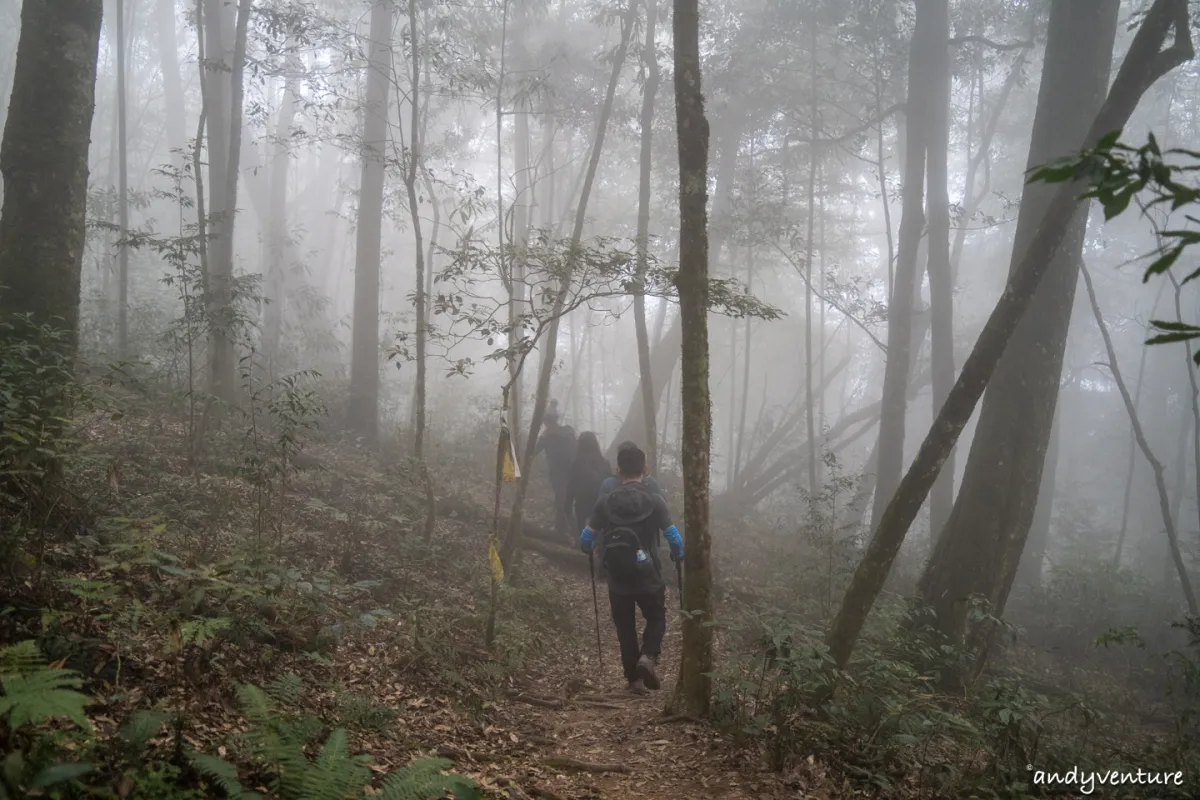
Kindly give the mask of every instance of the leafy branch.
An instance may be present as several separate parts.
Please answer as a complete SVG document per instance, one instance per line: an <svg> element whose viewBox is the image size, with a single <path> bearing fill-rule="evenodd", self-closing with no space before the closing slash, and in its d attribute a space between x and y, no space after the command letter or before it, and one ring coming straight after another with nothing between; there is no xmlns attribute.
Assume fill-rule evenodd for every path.
<svg viewBox="0 0 1200 800"><path fill-rule="evenodd" d="M1136 198L1142 214L1148 218L1150 209L1166 207L1170 213L1200 202L1200 188L1195 175L1200 172L1200 151L1181 148L1162 149L1154 133L1149 133L1146 145L1135 147L1119 142L1119 130L1104 136L1095 148L1030 169L1029 182L1057 183L1080 182L1088 187L1079 199L1095 199L1100 203L1107 221L1124 213ZM1170 271L1187 248L1200 243L1200 229L1171 228L1157 231L1160 244L1148 257L1154 258L1144 272L1143 281ZM1175 343L1200 339L1200 327L1180 321L1150 320L1151 327L1161 333L1146 340L1147 345ZM1183 277L1180 286L1200 276L1200 266ZM1200 219L1185 212L1184 218L1194 225L1200 223ZM1200 365L1200 351L1192 359Z"/></svg>

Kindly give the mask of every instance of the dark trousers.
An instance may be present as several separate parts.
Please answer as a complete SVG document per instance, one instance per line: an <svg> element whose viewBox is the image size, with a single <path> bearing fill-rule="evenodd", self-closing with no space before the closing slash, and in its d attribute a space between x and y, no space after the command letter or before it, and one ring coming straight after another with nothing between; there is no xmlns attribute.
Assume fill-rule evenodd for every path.
<svg viewBox="0 0 1200 800"><path fill-rule="evenodd" d="M569 514L566 508L567 470L551 470L549 476L551 487L554 494L555 520L555 530L560 535L569 532L570 524ZM575 531L576 538L579 532Z"/></svg>
<svg viewBox="0 0 1200 800"><path fill-rule="evenodd" d="M641 594L609 594L612 616L620 646L622 666L625 678L630 682L636 678L636 664L642 654L655 658L660 655L666 628L665 588L653 593ZM640 646L635 609L639 608L646 622Z"/></svg>

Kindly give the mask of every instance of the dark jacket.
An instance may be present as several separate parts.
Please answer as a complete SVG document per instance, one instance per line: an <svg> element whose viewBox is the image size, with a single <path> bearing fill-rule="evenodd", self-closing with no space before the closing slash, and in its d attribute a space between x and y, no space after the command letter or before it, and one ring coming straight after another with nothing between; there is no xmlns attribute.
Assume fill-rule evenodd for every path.
<svg viewBox="0 0 1200 800"><path fill-rule="evenodd" d="M601 494L601 488L607 478L611 476L612 468L607 459L599 458L592 460L582 461L578 459L572 464L566 491L566 511L573 513L580 528L584 525Z"/></svg>
<svg viewBox="0 0 1200 800"><path fill-rule="evenodd" d="M660 485L651 475L645 475L639 484L652 493L661 497L666 501L666 496ZM620 477L615 475L610 475L604 481L601 490L601 494L607 494L622 485Z"/></svg>
<svg viewBox="0 0 1200 800"><path fill-rule="evenodd" d="M545 430L539 438L534 453L535 457L540 453L545 452L549 469L553 472L561 470L564 474L568 472L574 459L576 436L573 428L568 425L559 425Z"/></svg>
<svg viewBox="0 0 1200 800"><path fill-rule="evenodd" d="M677 557L682 557L682 540L671 519L669 509L661 496L651 493L642 483L625 484L599 498L580 537L581 548L590 553L597 533L602 540L603 532L613 527L626 527L634 531L654 566L652 574L644 574L639 583L632 585L622 585L614 582L610 576L609 587L610 593L622 595L651 594L665 589L658 549L655 545L659 531L663 532L671 546L672 553Z"/></svg>

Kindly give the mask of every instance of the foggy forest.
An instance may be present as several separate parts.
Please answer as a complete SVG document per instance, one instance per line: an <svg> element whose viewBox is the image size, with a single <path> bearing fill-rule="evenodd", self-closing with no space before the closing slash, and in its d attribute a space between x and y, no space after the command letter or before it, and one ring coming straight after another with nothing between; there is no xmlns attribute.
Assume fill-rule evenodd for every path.
<svg viewBox="0 0 1200 800"><path fill-rule="evenodd" d="M0 798L586 800L593 798L1200 798L1200 267L1200 75L1189 25L1200 4L1178 0L0 0Z"/></svg>

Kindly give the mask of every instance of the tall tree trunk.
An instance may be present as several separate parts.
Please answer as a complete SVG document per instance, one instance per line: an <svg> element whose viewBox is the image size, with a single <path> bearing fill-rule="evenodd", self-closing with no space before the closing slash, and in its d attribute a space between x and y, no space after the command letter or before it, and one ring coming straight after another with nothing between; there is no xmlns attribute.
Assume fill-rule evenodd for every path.
<svg viewBox="0 0 1200 800"><path fill-rule="evenodd" d="M902 214L899 235L899 253L888 309L888 346L883 385L875 500L871 526L876 527L899 482L903 464L908 385L911 365L914 298L919 286L917 265L919 248L925 225L924 208L924 185L927 132L935 101L931 94L935 91L937 60L933 51L945 45L945 37L939 38L937 20L941 13L938 8L948 0L917 0L915 26L908 60L908 98L906 103Z"/></svg>
<svg viewBox="0 0 1200 800"><path fill-rule="evenodd" d="M818 469L818 447L815 423L816 410L813 398L813 369L814 365L813 334L813 284L814 240L816 209L816 184L819 167L818 142L820 134L818 96L818 65L817 60L818 28L815 20L811 20L810 57L810 129L811 137L807 194L807 217L805 271L805 381L806 425L808 441L808 497L810 503L815 503L818 495L819 476Z"/></svg>
<svg viewBox="0 0 1200 800"><path fill-rule="evenodd" d="M863 558L851 578L838 613L826 637L834 663L843 668L847 665L867 616L883 586L911 524L923 504L945 460L970 419L1000 361L1011 337L1032 301L1074 217L1079 196L1086 187L1077 180L1059 187L1034 235L961 370L958 379L877 526ZM1156 0L1142 22L1109 94L1081 145L1085 149L1094 147L1104 135L1123 129L1144 93L1163 75L1193 57L1186 0ZM1173 45L1163 49L1173 31Z"/></svg>
<svg viewBox="0 0 1200 800"><path fill-rule="evenodd" d="M1122 516L1113 556L1113 568L1120 568L1127 534L1136 466L1135 458L1137 450L1136 439L1131 425L1129 437L1125 472L1126 476L1123 493ZM1134 396L1134 411L1140 412L1141 400L1143 392L1145 371L1149 349L1143 346L1140 356ZM1150 313L1150 319L1157 319L1157 311L1167 284L1161 283Z"/></svg>
<svg viewBox="0 0 1200 800"><path fill-rule="evenodd" d="M47 325L64 331L63 350L72 357L77 346L81 272L85 238L89 143L95 102L95 88L102 13L102 0L24 0L11 94L0 151L0 171L4 182L3 205L0 221L0 315L29 314L34 325ZM21 336L29 334L18 327L8 335Z"/></svg>
<svg viewBox="0 0 1200 800"><path fill-rule="evenodd" d="M1163 467L1152 452L1134 408L1134 404L1120 371L1117 355L1101 311L1090 275L1086 267L1080 264L1080 268L1096 323L1102 335L1111 373L1117 386L1139 446L1154 476L1164 528L1167 536L1169 552L1177 573L1190 616L1200 618L1200 611L1179 544L1176 513L1172 510ZM1184 476L1181 471L1177 493L1180 497L1184 492Z"/></svg>
<svg viewBox="0 0 1200 800"><path fill-rule="evenodd" d="M392 68L392 31L393 5L387 0L378 0L371 10L366 87L366 106L363 113L362 158L355 259L351 375L348 422L357 433L373 443L378 437L379 360L379 305L383 194L386 165L385 154L388 124L388 89Z"/></svg>
<svg viewBox="0 0 1200 800"><path fill-rule="evenodd" d="M727 121L728 129L717 138L718 156L712 218L718 222L727 221L732 211L732 188L736 178L737 157L745 120L741 115L731 112ZM674 371L681 353L681 320L677 318L651 351L651 371L654 383L652 396L660 398L670 374ZM608 454L613 458L620 443L627 440L637 441L645 429L643 387L639 381L617 434L611 441ZM716 255L718 263L726 242L727 223L715 226L709 251Z"/></svg>
<svg viewBox="0 0 1200 800"><path fill-rule="evenodd" d="M747 315L743 337L741 397L738 410L737 433L731 485L737 485L741 477L742 460L747 448L747 419L750 394L751 362L753 350L751 346L752 316ZM746 270L747 292L753 293L754 283L755 252L752 244L746 248ZM765 403L766 392L764 387L763 399Z"/></svg>
<svg viewBox="0 0 1200 800"><path fill-rule="evenodd" d="M644 284L647 267L653 152L652 147L655 100L660 78L655 39L657 8L656 0L646 0L646 27L643 60L646 71L640 122L639 203L637 223L637 287L634 294L634 311L644 427L644 439L648 464L653 472L657 469L658 462L656 425L657 407L646 317Z"/></svg>
<svg viewBox="0 0 1200 800"><path fill-rule="evenodd" d="M711 402L709 393L707 192L709 132L701 86L698 0L674 0L674 81L679 162L680 266L677 279L683 336L681 359L681 380L685 542L682 661L673 704L678 711L700 717L709 713L713 648L709 515Z"/></svg>
<svg viewBox="0 0 1200 800"><path fill-rule="evenodd" d="M126 241L129 226L128 169L128 127L127 36L124 0L115 0L115 14L117 77L118 167L118 225L119 229L118 254L118 335L117 352L121 359L129 358L128 305L129 281L129 248Z"/></svg>
<svg viewBox="0 0 1200 800"><path fill-rule="evenodd" d="M236 197L230 196L228 178L233 151L230 139L232 118L232 76L234 57L234 8L221 0L204 0L205 54L205 102L207 121L208 199L206 224L208 236L208 311L210 332L209 389L214 398L228 405L233 403L235 385L234 316L232 307L232 234Z"/></svg>
<svg viewBox="0 0 1200 800"><path fill-rule="evenodd" d="M931 39L940 39L947 44L932 47L930 54L930 98L928 124L926 131L927 155L928 272L930 288L931 379L933 415L936 415L954 383L955 373L954 354L953 301L954 278L950 258L950 214L948 188L948 155L950 126L951 64L949 52L949 9L947 0L940 0L931 7ZM952 450L932 491L930 499L930 530L939 532L949 517L953 502L954 455Z"/></svg>
<svg viewBox="0 0 1200 800"><path fill-rule="evenodd" d="M991 390L985 396L958 499L917 586L921 597L936 617L936 627L954 642L964 633L969 597L980 594L999 613L1016 571L1034 513L1061 380L1063 360L1090 203L1076 204L1049 270L998 365ZM1054 0L1051 10L1045 63L1028 159L1030 168L1074 152L1103 101L1109 77L1119 8L1118 0L1083 3L1072 0ZM1044 227L1049 204L1058 187L1042 184L1025 187L1014 242L1011 274L1018 269L1039 226Z"/></svg>
<svg viewBox="0 0 1200 800"><path fill-rule="evenodd" d="M1042 582L1043 566L1048 545L1054 505L1062 435L1061 427L1062 403L1057 406L1042 476L1037 502L1026 547L1020 559L1016 580L1016 585L1029 589L1041 587ZM1074 386L1074 378L1068 380L1068 385Z"/></svg>
<svg viewBox="0 0 1200 800"><path fill-rule="evenodd" d="M267 306L264 316L264 350L273 372L277 367L288 290L287 273L289 266L287 259L289 234L288 229L287 198L291 158L288 147L293 119L295 115L300 76L299 65L291 62L287 69L283 94L276 122L274 142L269 174L269 197L266 215L268 263L268 277L266 289Z"/></svg>
<svg viewBox="0 0 1200 800"><path fill-rule="evenodd" d="M596 131L576 211L565 274L561 277L542 342L542 361L538 375L526 446L522 461L522 472L510 515L510 523L500 553L502 563L511 574L519 550L522 533L524 502L533 473L532 462L549 397L551 378L556 356L559 325L574 276L576 254L582 242L588 203L596 180L608 125L612 112L617 88L627 52L637 10L636 0L630 0L621 21L621 37L607 87L604 102L599 111Z"/></svg>
<svg viewBox="0 0 1200 800"><path fill-rule="evenodd" d="M511 238L509 312L510 337L523 336L524 332L519 323L521 317L529 311L526 288L526 263L531 202L530 196L529 117L531 111L529 100L519 91L514 112L514 163L513 178L515 189L512 212L513 230ZM523 431L525 399L519 359L515 354L508 359L509 377L510 431ZM527 0L517 0L514 17L516 70L527 69L528 59L526 43L528 25ZM522 458L523 445L518 435L515 445L518 458Z"/></svg>
<svg viewBox="0 0 1200 800"><path fill-rule="evenodd" d="M186 151L188 139L186 124L185 97L181 78L178 51L176 20L177 10L175 0L155 0L155 12L158 31L158 48L164 96L164 112L168 146L173 151L169 162L181 167L187 159Z"/></svg>
<svg viewBox="0 0 1200 800"><path fill-rule="evenodd" d="M409 0L408 6L411 60L410 107L410 145L406 183L414 239L416 335L416 374L414 436L414 458L419 462L423 461L426 420L426 362L427 328L425 294L425 274L423 244L417 190L418 175L421 170L422 151L420 109L420 41L418 37L417 0Z"/></svg>

